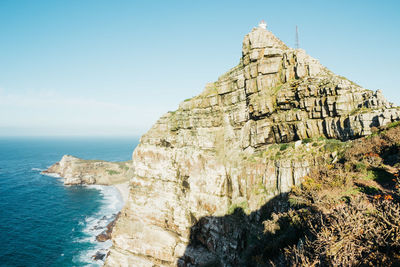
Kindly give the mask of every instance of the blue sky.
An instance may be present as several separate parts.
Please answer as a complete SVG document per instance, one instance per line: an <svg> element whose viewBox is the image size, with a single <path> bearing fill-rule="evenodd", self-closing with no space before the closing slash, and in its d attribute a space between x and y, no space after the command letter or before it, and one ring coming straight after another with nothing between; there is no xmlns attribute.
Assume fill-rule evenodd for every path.
<svg viewBox="0 0 400 267"><path fill-rule="evenodd" d="M239 62L243 37L263 18L267 21L269 29L292 48L295 41L295 25L299 27L300 45L309 54L336 73L347 77L368 89L381 89L389 100L400 106L399 46L400 42L400 1L229 1L110 1L106 0L30 1L0 0L0 136L32 135L37 136L65 135L138 136L147 131L159 116L170 110L175 110L180 102L201 92L205 84L212 81Z"/></svg>

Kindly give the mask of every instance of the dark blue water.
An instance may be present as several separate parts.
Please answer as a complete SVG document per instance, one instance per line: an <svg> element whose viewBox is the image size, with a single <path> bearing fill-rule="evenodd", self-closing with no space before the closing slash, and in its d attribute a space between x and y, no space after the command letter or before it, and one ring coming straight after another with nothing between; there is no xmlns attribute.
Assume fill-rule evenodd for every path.
<svg viewBox="0 0 400 267"><path fill-rule="evenodd" d="M81 266L101 264L90 259L99 247L111 244L100 244L94 240L95 233L94 226L101 224L105 226L117 209L121 208L120 196L114 187L106 187L64 186L61 179L42 175L39 172L59 160L65 153L86 159L99 159L111 161L124 161L130 159L133 150L138 143L137 139L79 138L68 139L58 138L1 138L0 143L0 238L2 245L0 252L0 266Z"/></svg>

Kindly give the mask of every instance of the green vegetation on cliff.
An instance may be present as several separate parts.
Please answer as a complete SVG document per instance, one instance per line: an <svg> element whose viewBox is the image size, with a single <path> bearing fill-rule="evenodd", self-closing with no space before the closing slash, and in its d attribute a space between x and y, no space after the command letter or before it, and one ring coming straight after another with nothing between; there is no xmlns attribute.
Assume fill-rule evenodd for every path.
<svg viewBox="0 0 400 267"><path fill-rule="evenodd" d="M252 256L252 260L260 265L287 266L398 266L400 262L400 124L395 123L381 129L374 129L373 135L353 141L340 155L339 160L333 164L322 164L305 177L302 185L293 187L288 196L290 207L284 211L273 213L269 220L264 221L264 234L269 237L270 243Z"/></svg>

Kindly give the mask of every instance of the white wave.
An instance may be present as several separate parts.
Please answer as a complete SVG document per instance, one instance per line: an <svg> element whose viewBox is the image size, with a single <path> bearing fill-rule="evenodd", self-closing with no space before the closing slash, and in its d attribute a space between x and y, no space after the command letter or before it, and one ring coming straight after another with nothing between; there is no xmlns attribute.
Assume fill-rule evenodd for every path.
<svg viewBox="0 0 400 267"><path fill-rule="evenodd" d="M41 172L42 175L53 177L58 178L62 178L59 174L55 173L49 173L45 172L47 173Z"/></svg>
<svg viewBox="0 0 400 267"><path fill-rule="evenodd" d="M99 252L105 255L107 255L108 251L112 244L111 239L107 241L102 243L94 248L83 251L81 254L76 257L73 258L73 261L82 262L87 264L91 266L102 266L104 263L105 257L101 260L94 260L93 257L94 256Z"/></svg>
<svg viewBox="0 0 400 267"><path fill-rule="evenodd" d="M35 168L31 168L32 171L37 171L41 172L45 170L46 169Z"/></svg>
<svg viewBox="0 0 400 267"><path fill-rule="evenodd" d="M80 225L84 225L83 232L85 236L74 241L76 242L83 243L89 243L92 245L90 249L81 252L73 261L83 262L92 266L101 266L104 262L100 260L96 261L92 258L99 251L102 253L107 254L108 250L112 245L112 241L108 240L105 242L99 242L96 240L96 236L102 233L110 222L115 219L116 214L121 210L124 204L120 192L113 186L91 185L84 185L85 187L92 188L99 190L103 198L99 212L90 217L86 217L83 221L79 222Z"/></svg>

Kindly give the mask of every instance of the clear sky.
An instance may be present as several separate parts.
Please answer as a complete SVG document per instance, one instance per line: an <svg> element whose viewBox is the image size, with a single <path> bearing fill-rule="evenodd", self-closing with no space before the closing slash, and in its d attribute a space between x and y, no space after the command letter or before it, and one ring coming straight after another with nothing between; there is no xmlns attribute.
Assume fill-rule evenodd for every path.
<svg viewBox="0 0 400 267"><path fill-rule="evenodd" d="M295 25L299 27L300 45L309 54L336 73L344 76L369 89L380 89L391 102L400 105L400 52L400 1L343 1L339 0L331 1L234 1L166 1L52 0L46 1L0 0L0 136L98 135L137 136L147 131L159 116L170 110L175 110L180 102L201 92L205 84L212 81L239 62L243 37L263 18L267 21L269 29L292 48L295 42Z"/></svg>

